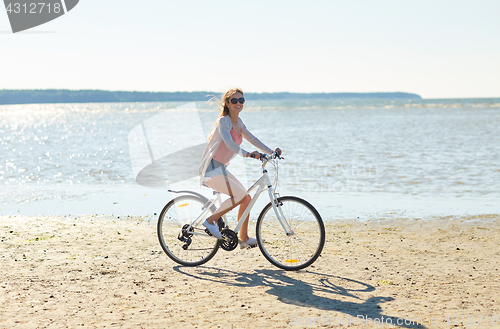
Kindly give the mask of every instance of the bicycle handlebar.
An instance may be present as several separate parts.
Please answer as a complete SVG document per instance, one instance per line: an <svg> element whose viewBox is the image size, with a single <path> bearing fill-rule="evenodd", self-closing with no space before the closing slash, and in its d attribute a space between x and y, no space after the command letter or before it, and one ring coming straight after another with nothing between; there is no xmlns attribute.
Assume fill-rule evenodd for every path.
<svg viewBox="0 0 500 329"><path fill-rule="evenodd" d="M277 158L280 159L285 159L279 155L277 151L276 151L272 153L274 154L269 155L262 153L260 153L260 155L259 160L263 161ZM250 155L252 156L250 157L255 158L255 155L253 154Z"/></svg>

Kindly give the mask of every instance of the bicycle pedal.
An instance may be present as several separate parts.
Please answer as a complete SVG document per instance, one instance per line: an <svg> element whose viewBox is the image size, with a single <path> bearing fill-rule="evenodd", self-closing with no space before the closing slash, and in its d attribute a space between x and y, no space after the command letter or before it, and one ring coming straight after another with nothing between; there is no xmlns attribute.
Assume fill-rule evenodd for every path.
<svg viewBox="0 0 500 329"><path fill-rule="evenodd" d="M221 231L226 228L228 228L223 219L221 218L220 217L217 221L217 225L218 225L220 231Z"/></svg>

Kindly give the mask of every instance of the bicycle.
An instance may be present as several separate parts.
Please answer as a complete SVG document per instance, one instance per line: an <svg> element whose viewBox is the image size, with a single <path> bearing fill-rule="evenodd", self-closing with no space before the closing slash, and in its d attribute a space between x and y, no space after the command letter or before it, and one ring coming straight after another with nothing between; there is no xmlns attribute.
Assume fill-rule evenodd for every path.
<svg viewBox="0 0 500 329"><path fill-rule="evenodd" d="M250 212L261 193L267 189L270 201L262 210L257 220L256 227L256 236L258 247L267 260L277 267L286 270L299 270L307 267L314 263L321 254L325 241L325 228L321 217L317 210L308 202L300 198L292 196L281 197L276 193L268 173L265 168L268 163L272 163L275 168L276 186L278 179L278 160L284 159L275 153L271 155L261 154L260 159L262 163L262 176L248 189L247 193L257 189L248 207L239 219L235 228L231 230L225 215L218 219L218 223L223 240L217 239L202 225L203 221L216 210L216 203L221 204L220 192L214 191L215 198L211 200L196 192L184 190L180 191L168 190L179 195L168 202L159 215L157 227L157 233L161 247L172 260L184 266L196 266L204 264L214 257L219 248L228 251L233 251L240 243L243 247L251 248L243 242L238 240L237 234L245 219Z"/></svg>

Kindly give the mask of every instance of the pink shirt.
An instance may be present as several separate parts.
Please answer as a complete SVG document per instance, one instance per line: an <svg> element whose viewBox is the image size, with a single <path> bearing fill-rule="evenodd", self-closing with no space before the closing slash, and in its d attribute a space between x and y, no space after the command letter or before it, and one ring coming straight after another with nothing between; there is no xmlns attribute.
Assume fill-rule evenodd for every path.
<svg viewBox="0 0 500 329"><path fill-rule="evenodd" d="M230 117L227 115L218 118L216 122L216 128L211 136L203 153L198 171L200 176L200 183L202 184L211 179L204 176L211 161L220 148L229 149L229 156L226 152L225 160L222 153L218 159L223 163L229 163L229 161L234 154L238 154L243 157L247 156L249 152L241 148L235 141L240 140L241 142L242 137L259 149L264 153L271 154L273 151L254 136L246 127L240 117L237 123L242 135L238 136L235 132L231 132L233 129L233 124Z"/></svg>
<svg viewBox="0 0 500 329"><path fill-rule="evenodd" d="M229 150L225 143L223 142L222 142L217 149L217 150L212 158L223 164L228 165L234 153L233 151ZM242 136L238 135L234 128L232 128L230 132L232 139L237 145L241 145L242 141Z"/></svg>

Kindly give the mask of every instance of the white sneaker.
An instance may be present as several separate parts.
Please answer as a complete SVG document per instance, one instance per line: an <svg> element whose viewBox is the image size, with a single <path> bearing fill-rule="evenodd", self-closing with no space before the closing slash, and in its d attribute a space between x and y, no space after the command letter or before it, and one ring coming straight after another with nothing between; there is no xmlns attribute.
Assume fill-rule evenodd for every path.
<svg viewBox="0 0 500 329"><path fill-rule="evenodd" d="M208 229L210 233L218 239L222 239L222 237L220 233L218 225L216 223L212 224L209 224L206 219L204 223L203 222L203 226L204 226Z"/></svg>
<svg viewBox="0 0 500 329"><path fill-rule="evenodd" d="M250 237L248 241L244 242L248 245L252 247L256 246L257 244L257 240L255 238L251 237Z"/></svg>
<svg viewBox="0 0 500 329"><path fill-rule="evenodd" d="M241 249L248 248L253 248L257 246L257 240L255 238L251 237L245 242L240 242L240 247ZM265 241L264 239L263 242Z"/></svg>

